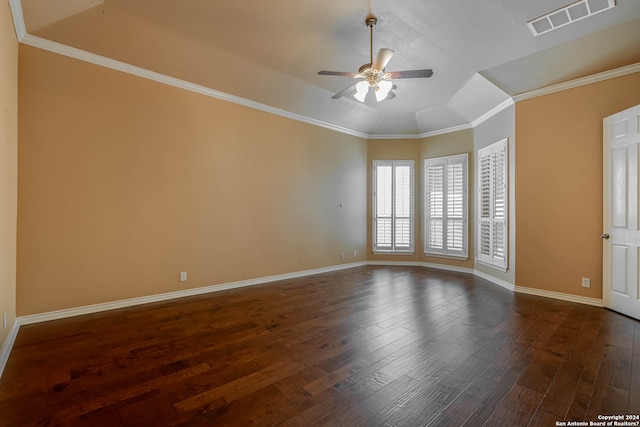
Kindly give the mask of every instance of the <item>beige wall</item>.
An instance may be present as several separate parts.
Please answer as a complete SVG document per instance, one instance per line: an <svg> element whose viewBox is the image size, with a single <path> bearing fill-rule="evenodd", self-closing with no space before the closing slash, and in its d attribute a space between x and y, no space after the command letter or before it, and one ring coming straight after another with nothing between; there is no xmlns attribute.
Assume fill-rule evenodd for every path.
<svg viewBox="0 0 640 427"><path fill-rule="evenodd" d="M242 55L242 46L255 45L255 33L247 32L246 39L231 40L221 37L205 42L200 38L185 34L194 34L191 27L185 30L160 24L146 12L144 17L132 11L127 2L108 2L102 4L35 32L34 35L143 68L244 98L320 120L331 121L329 111L343 108L341 103L331 99L331 93L318 88L324 95L311 101L305 94L308 90L308 83L290 77L288 73L302 64L271 61L269 56L252 60L252 55ZM338 124L350 129L361 129L369 125L372 117L368 114L352 114L344 109L343 113L344 123ZM312 33L296 34L296 41L307 50L312 51L317 42ZM184 20L183 25L190 26L189 20ZM41 3L41 0L33 0L33 3ZM261 79L253 78L259 74ZM315 76L315 71L308 76Z"/></svg>
<svg viewBox="0 0 640 427"><path fill-rule="evenodd" d="M17 174L18 116L18 44L14 30L11 14L7 2L0 2L0 344L4 340L15 321L16 313L16 226L17 204ZM6 311L7 317L7 327L3 328L2 317Z"/></svg>
<svg viewBox="0 0 640 427"><path fill-rule="evenodd" d="M26 315L80 306L365 260L366 242L366 208L367 144L364 140L128 75L22 45L20 49L20 120L17 314ZM188 271L189 282L179 283L179 271ZM341 251L348 256L340 261Z"/></svg>
<svg viewBox="0 0 640 427"><path fill-rule="evenodd" d="M630 75L516 103L516 131L518 146L516 154L517 209L516 285L596 298L602 298L602 243L599 237L602 230L602 118L640 103L640 73ZM591 289L581 288L581 277L591 277Z"/></svg>
<svg viewBox="0 0 640 427"><path fill-rule="evenodd" d="M368 205L367 228L369 247L367 248L369 259L373 261L418 262L436 263L456 267L473 268L473 228L472 224L473 204L473 190L471 185L469 189L469 212L470 226L469 233L470 243L468 260L459 260L442 257L425 256L422 220L423 206L424 200L422 196L423 182L423 159L466 153L469 153L469 176L473 178L473 152L474 146L472 129L471 129L420 139L382 140L369 140L368 145ZM414 236L414 255L404 255L396 254L390 255L372 254L372 223L371 218L372 196L372 165L374 160L414 160L415 195L414 206L415 211Z"/></svg>

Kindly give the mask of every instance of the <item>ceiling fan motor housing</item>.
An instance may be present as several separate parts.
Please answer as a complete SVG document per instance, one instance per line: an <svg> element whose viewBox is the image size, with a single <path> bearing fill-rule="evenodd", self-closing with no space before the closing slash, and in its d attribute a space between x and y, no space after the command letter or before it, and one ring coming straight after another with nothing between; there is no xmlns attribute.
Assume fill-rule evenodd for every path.
<svg viewBox="0 0 640 427"><path fill-rule="evenodd" d="M359 75L367 81L371 87L374 87L379 80L383 79L390 80L391 76L383 70L379 70L372 68L372 63L368 63L363 65L359 68Z"/></svg>

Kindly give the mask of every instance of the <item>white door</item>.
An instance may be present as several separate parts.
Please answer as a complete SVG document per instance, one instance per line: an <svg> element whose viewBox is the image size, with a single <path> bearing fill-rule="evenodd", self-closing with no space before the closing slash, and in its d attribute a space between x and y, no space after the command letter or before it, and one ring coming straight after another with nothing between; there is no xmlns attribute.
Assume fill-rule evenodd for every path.
<svg viewBox="0 0 640 427"><path fill-rule="evenodd" d="M640 137L640 105L604 118L604 156L603 173L604 216L603 245L603 299L606 307L640 320L640 278L638 273L640 238L639 223L638 172Z"/></svg>

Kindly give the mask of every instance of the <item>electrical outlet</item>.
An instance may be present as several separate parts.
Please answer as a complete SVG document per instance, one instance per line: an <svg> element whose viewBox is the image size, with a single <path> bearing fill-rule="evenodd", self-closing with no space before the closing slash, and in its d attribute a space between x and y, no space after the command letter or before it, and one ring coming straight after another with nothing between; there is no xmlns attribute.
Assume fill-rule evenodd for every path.
<svg viewBox="0 0 640 427"><path fill-rule="evenodd" d="M343 260L345 259L345 255L344 252L341 252L340 255L340 259Z"/></svg>
<svg viewBox="0 0 640 427"><path fill-rule="evenodd" d="M180 272L180 282L186 282L187 280L187 272Z"/></svg>
<svg viewBox="0 0 640 427"><path fill-rule="evenodd" d="M590 288L590 278L582 278L581 285L584 288Z"/></svg>
<svg viewBox="0 0 640 427"><path fill-rule="evenodd" d="M354 250L353 253L353 257L356 258L357 256L357 250Z"/></svg>

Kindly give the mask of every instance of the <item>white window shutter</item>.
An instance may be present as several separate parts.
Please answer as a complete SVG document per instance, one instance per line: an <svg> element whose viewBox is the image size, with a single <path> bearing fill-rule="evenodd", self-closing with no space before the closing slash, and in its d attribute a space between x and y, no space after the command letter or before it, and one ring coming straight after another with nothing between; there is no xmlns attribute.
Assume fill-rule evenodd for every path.
<svg viewBox="0 0 640 427"><path fill-rule="evenodd" d="M445 166L443 161L434 161L427 164L425 172L426 182L426 236L425 240L426 246L426 252L440 254L444 253L444 180Z"/></svg>
<svg viewBox="0 0 640 427"><path fill-rule="evenodd" d="M412 229L411 224L412 220L411 216L412 212L412 168L408 165L395 165L395 172L394 188L395 198L395 243L395 248L400 249L407 250L411 249L412 243Z"/></svg>
<svg viewBox="0 0 640 427"><path fill-rule="evenodd" d="M468 182L468 154L452 156L425 160L425 254L467 258L468 254L468 220L468 196L467 192Z"/></svg>
<svg viewBox="0 0 640 427"><path fill-rule="evenodd" d="M413 161L374 161L373 168L374 191L373 198L373 252L413 252Z"/></svg>
<svg viewBox="0 0 640 427"><path fill-rule="evenodd" d="M507 146L508 140L505 139L478 151L478 181L478 242L477 254L478 262L504 270L507 269L508 191L508 167Z"/></svg>
<svg viewBox="0 0 640 427"><path fill-rule="evenodd" d="M467 196L467 166L466 157L462 160L447 164L447 253L452 254L461 255L464 251L464 256L466 256L466 246Z"/></svg>
<svg viewBox="0 0 640 427"><path fill-rule="evenodd" d="M506 144L504 144L504 148L494 152L493 157L494 183L493 198L492 196L493 218L493 262L497 265L506 268L506 224L506 201L507 197Z"/></svg>
<svg viewBox="0 0 640 427"><path fill-rule="evenodd" d="M375 198L376 202L375 209L376 214L375 221L376 248L392 249L392 165L382 164L376 168L376 181Z"/></svg>

